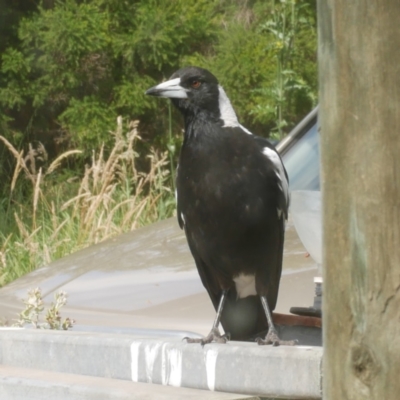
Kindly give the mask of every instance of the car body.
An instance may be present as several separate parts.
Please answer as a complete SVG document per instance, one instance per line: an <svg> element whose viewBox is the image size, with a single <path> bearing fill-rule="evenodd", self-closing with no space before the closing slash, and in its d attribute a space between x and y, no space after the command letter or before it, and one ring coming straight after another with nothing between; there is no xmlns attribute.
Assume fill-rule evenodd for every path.
<svg viewBox="0 0 400 400"><path fill-rule="evenodd" d="M216 314L207 293L202 285L183 233L175 218L170 218L89 247L36 270L0 289L0 316L12 320L23 307L21 299L26 298L28 289L40 287L46 304L52 303L55 291L65 290L68 294L68 305L62 309L62 315L77 320L74 329L126 332L150 335L173 335L184 336L188 333L206 336ZM294 228L290 217L287 225L282 276L276 312L287 314L292 306L306 307L313 303L314 292L313 278L317 273L316 263L309 257ZM317 111L315 108L277 147L287 168L292 189L319 190L319 163L317 123Z"/></svg>

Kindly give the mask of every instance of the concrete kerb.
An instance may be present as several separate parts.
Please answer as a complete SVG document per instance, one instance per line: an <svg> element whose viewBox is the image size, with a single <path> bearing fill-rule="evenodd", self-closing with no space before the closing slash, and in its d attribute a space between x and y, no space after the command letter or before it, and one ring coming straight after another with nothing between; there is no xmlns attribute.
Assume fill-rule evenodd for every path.
<svg viewBox="0 0 400 400"><path fill-rule="evenodd" d="M28 330L0 330L0 363L16 367L46 370L56 372L119 379L180 387L259 395L267 397L305 399L321 399L321 382L322 348L308 346L282 347L259 346L251 343L231 342L227 344L212 344L204 346L184 343L180 340L139 338L135 336L114 334Z"/></svg>
<svg viewBox="0 0 400 400"><path fill-rule="evenodd" d="M257 396L207 391L196 389L180 388L144 383L135 383L128 381L46 371L0 365L0 400L32 400L55 399L82 400L185 400L262 400Z"/></svg>

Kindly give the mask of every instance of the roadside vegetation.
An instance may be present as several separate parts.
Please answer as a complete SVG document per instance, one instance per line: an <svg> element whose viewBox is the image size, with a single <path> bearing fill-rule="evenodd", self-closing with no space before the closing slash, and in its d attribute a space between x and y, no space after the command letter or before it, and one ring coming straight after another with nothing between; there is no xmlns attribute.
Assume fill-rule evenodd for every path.
<svg viewBox="0 0 400 400"><path fill-rule="evenodd" d="M132 121L125 128L120 116L116 131L110 134L114 140L112 148L107 156L103 145L97 152L93 150L91 158L82 171L77 171L77 176L63 176L62 170L63 161L81 156L82 151L74 150L64 152L46 167L36 165L37 160L42 161L47 158L44 148L40 151L30 148L27 154L18 151L1 135L0 139L17 160L11 182L9 197L3 200L8 201L1 217L4 225L9 224L7 236L1 233L2 245L0 249L1 283L4 284L37 267L87 246L154 221L162 219L172 215L175 205L170 186L170 173L168 169L167 152L162 153L153 148L142 158L136 148L141 139L137 129L138 121ZM147 164L146 173L138 171L138 162Z"/></svg>
<svg viewBox="0 0 400 400"><path fill-rule="evenodd" d="M123 2L119 0L43 0L35 2L1 2L0 87L0 286L36 268L89 245L172 215L174 211L174 174L182 137L179 117L167 102L159 102L143 94L146 89L168 77L177 69L186 65L197 65L209 69L217 75L232 101L243 124L255 133L276 140L282 138L316 103L316 31L315 0L235 0L178 0L171 2L156 0L140 0Z"/></svg>

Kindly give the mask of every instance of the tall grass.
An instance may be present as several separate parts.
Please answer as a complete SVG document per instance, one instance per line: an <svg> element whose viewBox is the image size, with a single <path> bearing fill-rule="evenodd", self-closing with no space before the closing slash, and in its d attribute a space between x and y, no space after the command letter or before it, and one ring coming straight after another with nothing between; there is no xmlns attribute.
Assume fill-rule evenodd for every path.
<svg viewBox="0 0 400 400"><path fill-rule="evenodd" d="M1 135L0 139L14 156L16 161L13 177L7 189L8 196L0 205L0 286L5 284L34 269L82 248L171 215L175 208L174 196L169 186L171 175L167 153L161 153L151 148L146 157L139 156L147 161L146 172L139 170L137 146L141 140L138 130L138 121L131 121L124 133L122 117L118 117L116 132L112 133L114 140L114 145L107 156L104 146L92 154L91 161L80 174L61 180L64 163L80 154L80 150L71 150L62 154L45 168L47 156L43 146L35 149L31 146L26 153L18 150Z"/></svg>

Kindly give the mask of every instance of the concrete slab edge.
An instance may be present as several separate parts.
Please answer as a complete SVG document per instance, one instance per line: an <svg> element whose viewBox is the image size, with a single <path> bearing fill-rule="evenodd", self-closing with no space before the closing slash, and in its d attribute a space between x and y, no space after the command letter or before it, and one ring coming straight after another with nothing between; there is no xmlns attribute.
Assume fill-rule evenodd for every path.
<svg viewBox="0 0 400 400"><path fill-rule="evenodd" d="M251 343L231 342L225 345L213 344L203 346L164 339L152 339L126 335L77 332L41 331L30 330L4 331L0 330L0 363L18 367L43 369L58 372L127 380L138 382L207 390L258 395L265 397L300 399L321 399L322 348L309 346L279 347L259 346Z"/></svg>
<svg viewBox="0 0 400 400"><path fill-rule="evenodd" d="M5 400L32 400L55 399L82 400L171 400L184 400L188 399L197 400L260 400L259 397L227 393L207 392L203 390L182 388L141 383L136 383L120 380L61 373L0 365L0 399Z"/></svg>

